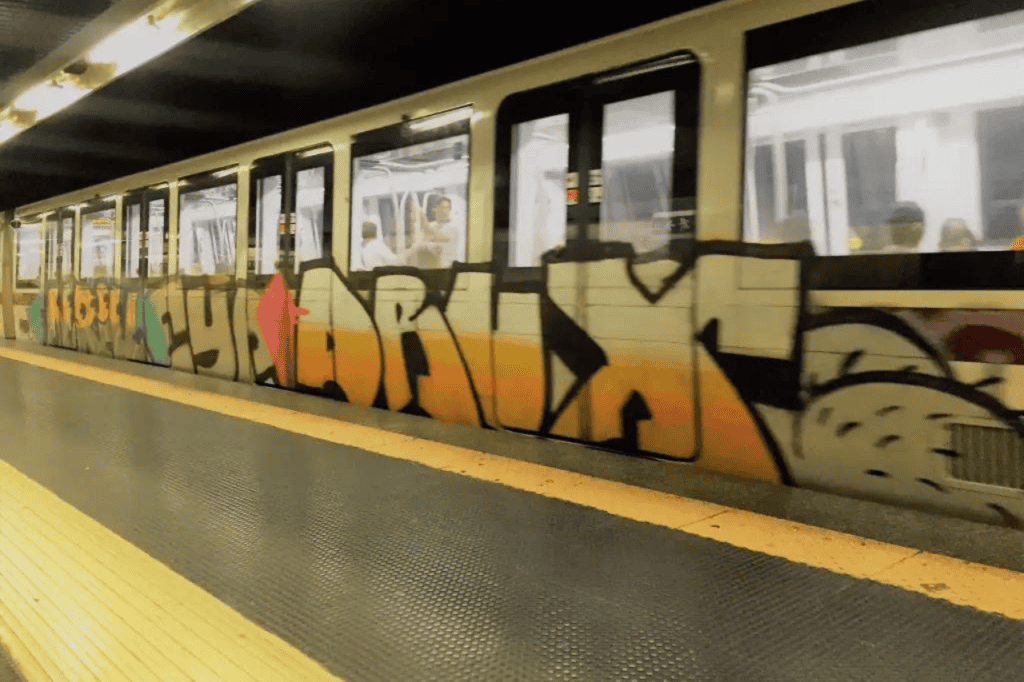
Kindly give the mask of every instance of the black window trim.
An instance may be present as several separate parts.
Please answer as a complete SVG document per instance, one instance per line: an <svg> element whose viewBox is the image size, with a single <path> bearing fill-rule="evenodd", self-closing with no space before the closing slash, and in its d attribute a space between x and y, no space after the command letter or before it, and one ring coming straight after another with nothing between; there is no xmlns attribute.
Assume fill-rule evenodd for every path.
<svg viewBox="0 0 1024 682"><path fill-rule="evenodd" d="M175 274L187 283L209 277L228 278L233 281L236 277L239 254L237 243L239 196L237 189L239 182L240 165L236 163L219 168L180 178L177 182L177 216L174 227L175 234L176 268ZM181 244L181 206L184 195L198 191L231 185L236 184L235 214L236 218L236 243L234 269L228 273L205 273L201 275L192 275L182 271L180 254Z"/></svg>
<svg viewBox="0 0 1024 682"><path fill-rule="evenodd" d="M116 240L117 213L115 197L103 197L84 202L79 205L79 210L80 230L84 225L84 220L86 215L91 215L103 211L112 210L114 223L112 226L112 238ZM84 241L80 235L73 247L77 250L78 260L74 275L76 281L83 280L81 272L82 260L82 255L81 251L84 247ZM110 279L114 279L114 274L111 272Z"/></svg>
<svg viewBox="0 0 1024 682"><path fill-rule="evenodd" d="M291 170L297 176L301 171L319 167L324 167L324 209L321 259L333 258L334 189L336 149L332 143L326 141L293 150L259 158L250 165L249 176L249 212L246 243L246 280L250 286L266 285L276 273L266 274L257 274L252 271L252 261L256 240L256 219L257 185L259 180L276 175L284 176L287 171L287 157L291 157ZM323 150L314 154L318 150Z"/></svg>
<svg viewBox="0 0 1024 682"><path fill-rule="evenodd" d="M369 271L352 269L353 254L352 250L353 218L356 206L354 194L355 168L356 161L366 156L446 139L463 135L467 136L466 152L469 164L467 175L466 232L464 236L465 258L469 260L470 240L473 152L472 117L476 111L474 102L467 102L414 119L410 118L384 127L362 132L353 136L350 148L348 197L349 201L348 217L349 227L346 270L350 284L357 290L369 290L376 280L378 271L385 273L393 272L414 273L425 281L428 286L436 290L447 290L455 264L443 268L427 269L404 265L388 266ZM470 116L447 125L420 131L411 130L410 124L464 109L470 109Z"/></svg>
<svg viewBox="0 0 1024 682"><path fill-rule="evenodd" d="M46 277L46 227L49 216L57 212L42 212L25 217L19 217L21 225L12 231L15 241L13 246L14 258L13 268L15 284L14 289L40 289ZM39 224L39 242L40 262L39 273L35 278L25 279L19 279L18 274L21 257L19 236L24 227Z"/></svg>
<svg viewBox="0 0 1024 682"><path fill-rule="evenodd" d="M144 279L149 280L166 278L169 272L170 198L170 188L169 183L164 182L127 191L123 195L122 201L121 268L120 275L121 281L140 281ZM156 274L149 274L148 271L143 275L127 273L127 231L128 217L127 212L130 205L140 205L140 230L144 228L148 236L149 230L149 203L164 200L164 218L162 271Z"/></svg>
<svg viewBox="0 0 1024 682"><path fill-rule="evenodd" d="M699 195L699 162L703 76L704 68L697 54L690 49L680 49L651 58L510 94L499 105L496 117L493 243L492 258L504 281L513 285L539 281L543 276L544 265L514 266L509 264L512 133L514 125L563 113L569 113L570 145L574 139L572 132L580 126L581 102L588 92L594 94L591 106L601 110L588 116L602 117L604 104L669 91L674 93L675 136L672 169L672 202L678 199L684 175L680 171L687 161L679 151L687 141L685 136L692 134L694 151L692 185L686 194L693 197L692 229L696 235L697 202ZM567 235L567 245L589 243L585 251L597 255L605 250L599 240ZM678 67L696 66L694 84L677 82ZM687 247L682 240L670 240L670 246L675 257L682 257ZM693 108L680 106L684 95L695 97ZM569 170L573 171L578 165L570 151ZM585 193L587 182L580 178L580 191ZM691 121L683 117L691 110L695 118ZM600 149L592 151L600 164ZM591 210L599 210L598 205L593 205ZM623 87L615 86L622 81Z"/></svg>

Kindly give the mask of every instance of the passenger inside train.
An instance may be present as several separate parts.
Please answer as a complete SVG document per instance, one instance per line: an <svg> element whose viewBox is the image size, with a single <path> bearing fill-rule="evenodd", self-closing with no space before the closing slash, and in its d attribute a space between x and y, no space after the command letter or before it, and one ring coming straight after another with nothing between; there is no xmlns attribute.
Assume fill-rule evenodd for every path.
<svg viewBox="0 0 1024 682"><path fill-rule="evenodd" d="M886 226L889 238L889 242L882 250L887 253L916 253L919 247L924 234L925 218L923 210L915 202L901 202L894 207Z"/></svg>
<svg viewBox="0 0 1024 682"><path fill-rule="evenodd" d="M946 221L942 226L942 235L939 246L941 251L977 251L977 241L974 234L963 219L955 218Z"/></svg>
<svg viewBox="0 0 1024 682"><path fill-rule="evenodd" d="M386 245L380 235L378 225L371 221L364 221L362 225L363 244L361 254L363 269L371 270L377 267L399 264L395 255Z"/></svg>

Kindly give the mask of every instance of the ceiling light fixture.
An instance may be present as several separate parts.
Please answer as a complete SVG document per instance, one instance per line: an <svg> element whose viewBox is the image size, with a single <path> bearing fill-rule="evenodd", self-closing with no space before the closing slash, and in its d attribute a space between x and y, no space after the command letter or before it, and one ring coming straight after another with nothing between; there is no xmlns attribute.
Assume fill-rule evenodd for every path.
<svg viewBox="0 0 1024 682"><path fill-rule="evenodd" d="M65 66L42 82L19 94L5 112L0 111L0 143L5 142L40 121L73 104L92 91L104 86L115 78L167 52L193 35L225 20L252 4L256 0L167 0L163 5L116 30L82 57Z"/></svg>
<svg viewBox="0 0 1024 682"><path fill-rule="evenodd" d="M119 29L91 50L86 58L88 62L96 64L113 64L116 77L168 51L189 37L191 32L182 28L182 17L172 15L159 20L152 15L146 15Z"/></svg>
<svg viewBox="0 0 1024 682"><path fill-rule="evenodd" d="M22 129L9 120L0 120L0 142L4 142L12 138L22 131Z"/></svg>
<svg viewBox="0 0 1024 682"><path fill-rule="evenodd" d="M471 118L473 111L473 107L463 107L423 118L407 123L410 130L417 131L432 130L463 121Z"/></svg>
<svg viewBox="0 0 1024 682"><path fill-rule="evenodd" d="M80 87L75 81L68 79L62 83L55 80L48 81L34 86L17 97L12 106L15 110L35 113L35 123L46 118L76 102L89 92L88 88Z"/></svg>

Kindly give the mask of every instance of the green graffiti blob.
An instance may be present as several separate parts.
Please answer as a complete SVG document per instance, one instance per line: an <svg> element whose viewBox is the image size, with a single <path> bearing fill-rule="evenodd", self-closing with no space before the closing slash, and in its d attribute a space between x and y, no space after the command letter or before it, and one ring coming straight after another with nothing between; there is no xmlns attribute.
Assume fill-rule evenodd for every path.
<svg viewBox="0 0 1024 682"><path fill-rule="evenodd" d="M142 327L145 332L147 345L155 363L166 366L170 364L166 334L159 320L154 303L150 299L140 296L137 302L137 310L136 319L141 321Z"/></svg>
<svg viewBox="0 0 1024 682"><path fill-rule="evenodd" d="M43 339L43 316L42 312L43 304L43 295L39 294L28 309L28 319L31 332L40 343Z"/></svg>

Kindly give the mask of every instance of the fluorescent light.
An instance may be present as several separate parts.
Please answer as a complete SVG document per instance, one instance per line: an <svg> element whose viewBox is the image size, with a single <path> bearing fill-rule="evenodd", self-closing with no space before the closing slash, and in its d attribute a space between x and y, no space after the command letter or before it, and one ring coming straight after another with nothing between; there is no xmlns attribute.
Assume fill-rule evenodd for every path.
<svg viewBox="0 0 1024 682"><path fill-rule="evenodd" d="M216 178L220 178L227 177L236 173L237 173L237 167L233 167L225 170L218 171L212 174L212 177Z"/></svg>
<svg viewBox="0 0 1024 682"><path fill-rule="evenodd" d="M69 106L83 97L90 91L86 88L81 88L69 83L60 85L49 81L37 85L24 92L14 101L13 108L18 110L35 112L37 121L45 118Z"/></svg>
<svg viewBox="0 0 1024 682"><path fill-rule="evenodd" d="M21 132L21 129L8 120L0 120L0 142L4 142L12 138Z"/></svg>
<svg viewBox="0 0 1024 682"><path fill-rule="evenodd" d="M464 107L458 109L423 118L410 122L407 126L412 130L416 131L429 130L439 128L471 118L473 111L472 107Z"/></svg>
<svg viewBox="0 0 1024 682"><path fill-rule="evenodd" d="M90 63L113 63L118 76L166 52L189 37L191 32L181 29L179 17L168 17L160 21L154 21L147 15L122 27L99 44L88 54L87 59Z"/></svg>

